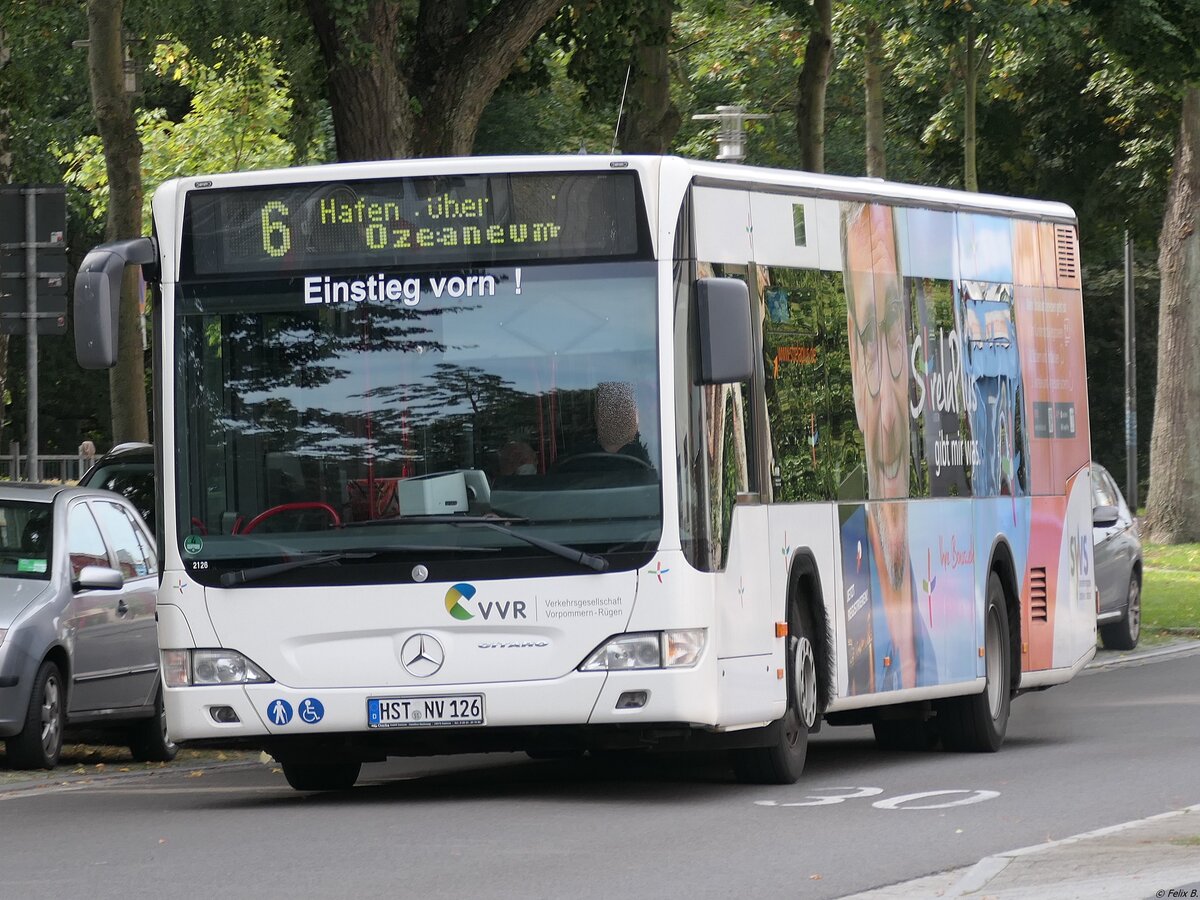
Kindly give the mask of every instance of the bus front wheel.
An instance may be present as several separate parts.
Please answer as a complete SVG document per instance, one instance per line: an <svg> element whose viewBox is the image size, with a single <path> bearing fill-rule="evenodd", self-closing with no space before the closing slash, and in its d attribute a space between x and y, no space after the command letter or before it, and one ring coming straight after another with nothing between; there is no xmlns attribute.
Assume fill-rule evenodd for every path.
<svg viewBox="0 0 1200 900"><path fill-rule="evenodd" d="M793 601L789 603L786 670L787 686L787 708L784 717L763 728L766 745L735 750L733 758L734 771L739 781L756 784L793 784L800 778L806 759L809 733L816 721L818 701L816 658L811 626L797 604Z"/></svg>
<svg viewBox="0 0 1200 900"><path fill-rule="evenodd" d="M338 791L349 790L354 786L361 769L361 762L356 761L350 762L320 763L280 761L284 776L291 787L299 791Z"/></svg>

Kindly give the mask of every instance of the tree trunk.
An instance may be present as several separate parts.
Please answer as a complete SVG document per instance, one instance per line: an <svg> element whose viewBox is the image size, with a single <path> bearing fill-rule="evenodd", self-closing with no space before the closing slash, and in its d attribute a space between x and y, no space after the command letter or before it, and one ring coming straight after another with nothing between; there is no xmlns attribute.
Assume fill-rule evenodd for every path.
<svg viewBox="0 0 1200 900"><path fill-rule="evenodd" d="M328 74L327 86L340 161L470 154L483 110L526 46L561 5L561 0L499 0L472 29L470 22L471 5L463 0L420 0L415 29L407 31L402 13L410 4L402 0L370 0L351 5L334 0L306 0Z"/></svg>
<svg viewBox="0 0 1200 900"><path fill-rule="evenodd" d="M797 134L801 149L801 169L813 172L824 172L825 114L826 92L832 60L832 0L814 0L815 23L809 35L803 66L800 74L796 114Z"/></svg>
<svg viewBox="0 0 1200 900"><path fill-rule="evenodd" d="M398 45L400 4L391 0L370 0L357 21L339 19L333 9L336 4L322 0L309 0L308 7L327 72L329 97L339 161L354 161L405 158L412 154L412 116L408 86L401 75L394 49Z"/></svg>
<svg viewBox="0 0 1200 900"><path fill-rule="evenodd" d="M440 19L436 30L428 29L420 35L418 46L429 47L429 52L414 55L409 61L410 83L423 85L419 94L420 112L415 124L414 154L418 156L468 156L472 151L480 118L487 104L530 42L562 5L562 0L498 0L473 29L467 30L465 5L459 21ZM444 0L422 0L421 6L436 5Z"/></svg>
<svg viewBox="0 0 1200 900"><path fill-rule="evenodd" d="M636 49L632 64L619 138L622 152L660 154L666 152L681 124L681 116L671 100L668 50L674 2L670 0L656 0L647 15L651 20L645 39Z"/></svg>
<svg viewBox="0 0 1200 900"><path fill-rule="evenodd" d="M122 37L123 0L88 0L89 46L88 58L93 110L103 144L110 194L105 236L109 240L133 238L142 234L142 189L140 165L142 150L130 101L124 90L124 49ZM130 266L125 275L120 302L120 320L117 363L110 372L113 443L136 440L149 440L138 272Z"/></svg>
<svg viewBox="0 0 1200 900"><path fill-rule="evenodd" d="M886 160L883 94L883 54L882 27L879 22L872 18L866 22L864 34L864 55L865 73L864 80L866 115L866 174L870 177L886 178Z"/></svg>
<svg viewBox="0 0 1200 900"><path fill-rule="evenodd" d="M1150 487L1147 508L1148 537L1151 541L1170 544L1200 540L1200 236L1196 215L1200 194L1200 84L1192 84L1185 90L1180 131L1159 242L1161 282L1159 313L1157 383L1150 456Z"/></svg>
<svg viewBox="0 0 1200 900"><path fill-rule="evenodd" d="M978 192L978 183L976 157L976 106L978 75L978 53L975 45L976 33L973 21L968 21L965 50L966 58L964 69L964 190Z"/></svg>

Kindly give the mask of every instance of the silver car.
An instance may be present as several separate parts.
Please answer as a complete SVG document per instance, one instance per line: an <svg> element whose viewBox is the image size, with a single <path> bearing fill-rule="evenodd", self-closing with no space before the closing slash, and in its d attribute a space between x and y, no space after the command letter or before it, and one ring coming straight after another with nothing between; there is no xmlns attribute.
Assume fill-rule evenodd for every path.
<svg viewBox="0 0 1200 900"><path fill-rule="evenodd" d="M1130 650L1137 646L1140 635L1141 614L1142 550L1137 525L1119 488L1103 466L1093 463L1091 474L1095 574L1099 595L1098 626L1103 644L1107 649Z"/></svg>
<svg viewBox="0 0 1200 900"><path fill-rule="evenodd" d="M14 768L53 768L58 760L66 726L118 729L136 759L165 761L174 758L176 748L166 735L160 687L155 616L158 563L153 538L130 502L109 491L52 485L0 483L0 736L5 740L9 765Z"/></svg>

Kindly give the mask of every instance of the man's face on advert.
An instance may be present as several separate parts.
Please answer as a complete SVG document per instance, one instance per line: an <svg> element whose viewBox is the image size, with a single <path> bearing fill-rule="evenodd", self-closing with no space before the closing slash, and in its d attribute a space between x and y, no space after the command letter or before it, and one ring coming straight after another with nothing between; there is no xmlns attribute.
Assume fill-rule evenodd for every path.
<svg viewBox="0 0 1200 900"><path fill-rule="evenodd" d="M882 206L865 206L848 225L846 249L849 284L849 338L854 395L859 426L863 434L869 499L877 500L907 498L909 487L909 449L907 341L902 291L891 210ZM901 586L907 570L906 512L903 504L877 504L870 508L883 556L880 564L892 586Z"/></svg>

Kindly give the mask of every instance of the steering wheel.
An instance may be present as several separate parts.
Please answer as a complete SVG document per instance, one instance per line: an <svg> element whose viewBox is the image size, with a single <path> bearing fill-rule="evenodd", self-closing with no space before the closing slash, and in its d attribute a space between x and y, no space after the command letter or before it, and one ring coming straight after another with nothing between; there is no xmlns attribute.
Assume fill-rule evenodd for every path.
<svg viewBox="0 0 1200 900"><path fill-rule="evenodd" d="M339 527L341 523L340 517L335 509L327 503L316 501L306 501L281 504L267 509L255 516L237 533L248 534L266 519L281 513L308 510L320 510L328 515L334 527Z"/></svg>
<svg viewBox="0 0 1200 900"><path fill-rule="evenodd" d="M586 452L565 457L559 460L554 467L555 471L560 472L581 469L603 470L612 466L631 466L645 470L653 470L653 465L638 457L620 453L594 452Z"/></svg>

